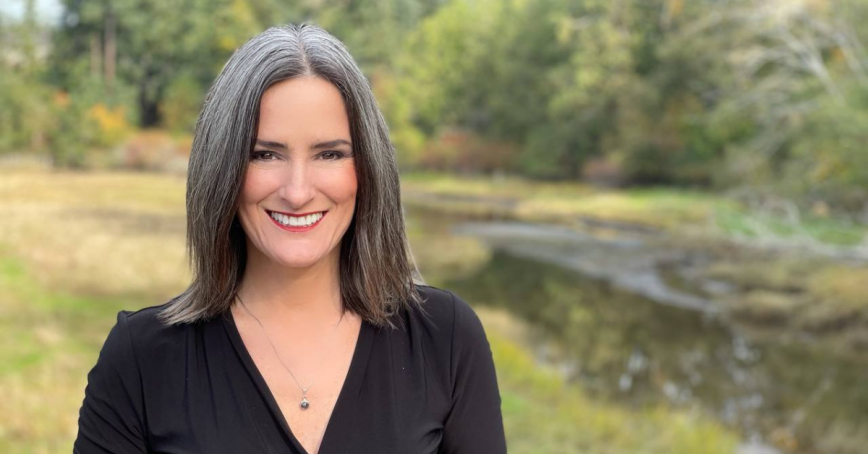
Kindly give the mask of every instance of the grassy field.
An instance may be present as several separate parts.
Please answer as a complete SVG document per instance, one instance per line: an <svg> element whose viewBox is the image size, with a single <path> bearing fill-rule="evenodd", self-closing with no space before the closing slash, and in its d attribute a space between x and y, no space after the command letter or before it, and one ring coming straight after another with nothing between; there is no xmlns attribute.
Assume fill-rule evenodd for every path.
<svg viewBox="0 0 868 454"><path fill-rule="evenodd" d="M189 280L184 254L184 180L178 177L133 173L74 173L39 171L13 172L0 170L0 207L4 214L0 225L0 360L4 366L0 372L0 453L44 453L69 452L77 429L77 415L89 371L118 311L158 304L182 290ZM697 413L660 408L638 411L588 399L580 389L566 385L557 373L537 364L521 341L525 328L507 314L478 309L488 333L497 365L510 453L602 453L733 454L738 438L731 432Z"/></svg>
<svg viewBox="0 0 868 454"><path fill-rule="evenodd" d="M843 246L862 246L868 249L868 226L824 215L809 213L795 218L783 216L771 209L761 212L746 209L731 199L714 193L666 188L645 188L622 190L599 189L575 182L549 183L533 182L517 178L467 177L434 173L415 173L402 176L402 186L411 202L437 204L438 208L508 214L521 219L571 223L585 218L657 229L696 233L723 238L737 238L756 241L776 241L780 243L815 243Z"/></svg>
<svg viewBox="0 0 868 454"><path fill-rule="evenodd" d="M135 174L80 174L33 171L29 172L0 172L0 208L5 213L0 223L0 326L3 338L0 350L3 367L0 373L0 400L5 405L0 415L0 453L42 453L69 452L77 429L77 412L82 399L86 376L119 310L151 305L182 289L188 279L183 248L183 180L166 177Z"/></svg>

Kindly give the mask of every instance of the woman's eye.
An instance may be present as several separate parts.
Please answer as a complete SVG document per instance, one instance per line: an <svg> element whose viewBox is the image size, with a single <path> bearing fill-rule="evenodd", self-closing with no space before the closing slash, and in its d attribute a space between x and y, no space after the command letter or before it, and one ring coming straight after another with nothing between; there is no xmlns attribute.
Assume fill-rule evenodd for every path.
<svg viewBox="0 0 868 454"><path fill-rule="evenodd" d="M273 152L267 151L255 151L252 156L254 160L272 160L276 158L275 154Z"/></svg>
<svg viewBox="0 0 868 454"><path fill-rule="evenodd" d="M343 153L339 151L325 151L320 155L323 159L328 160L337 160L341 159L345 157L344 153Z"/></svg>

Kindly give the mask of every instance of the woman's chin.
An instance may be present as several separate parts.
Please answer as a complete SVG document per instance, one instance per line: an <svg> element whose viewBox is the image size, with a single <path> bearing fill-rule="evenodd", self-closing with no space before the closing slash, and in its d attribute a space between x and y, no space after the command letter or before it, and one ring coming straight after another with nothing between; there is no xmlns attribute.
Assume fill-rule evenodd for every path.
<svg viewBox="0 0 868 454"><path fill-rule="evenodd" d="M276 265L283 268L302 269L309 268L318 264L325 257L321 256L278 256L273 258L272 262Z"/></svg>

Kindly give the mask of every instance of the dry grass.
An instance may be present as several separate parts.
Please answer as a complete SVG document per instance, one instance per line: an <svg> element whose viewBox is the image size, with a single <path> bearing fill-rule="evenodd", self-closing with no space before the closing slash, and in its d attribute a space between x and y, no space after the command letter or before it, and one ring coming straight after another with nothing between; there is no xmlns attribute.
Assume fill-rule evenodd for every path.
<svg viewBox="0 0 868 454"><path fill-rule="evenodd" d="M87 372L96 360L97 353L112 323L114 314L121 307L131 308L144 303L121 299L91 299L46 290L20 260L0 256L0 357L4 366L0 371L0 452L11 453L68 452L77 427L77 412L82 400Z"/></svg>
<svg viewBox="0 0 868 454"><path fill-rule="evenodd" d="M87 375L119 310L157 304L181 290L190 281L184 258L184 181L177 177L132 173L0 172L0 267L0 358L5 366L0 371L0 453L45 453L68 452L77 429L77 413L81 403ZM528 331L507 313L478 310L489 334L504 401L504 417L512 453L574 452L629 453L731 453L736 439L731 432L704 418L681 412L659 409L634 413L587 399L579 389L568 387L558 375L538 368L522 345ZM435 274L470 269L487 260L489 253L443 231L441 235L427 236L418 258ZM461 252L430 259L442 250ZM417 236L411 224L411 237Z"/></svg>
<svg viewBox="0 0 868 454"><path fill-rule="evenodd" d="M864 266L850 266L800 258L768 257L750 260L722 261L713 265L706 273L708 277L726 280L739 286L743 292L724 299L733 310L748 321L777 326L789 326L817 333L826 333L833 337L854 340L848 347L858 350L865 348L864 336L850 336L851 332L863 331L868 321L868 292L864 289L868 278L868 269Z"/></svg>
<svg viewBox="0 0 868 454"><path fill-rule="evenodd" d="M69 452L77 427L77 413L81 402L87 374L118 311L158 303L184 288L189 279L184 254L184 180L173 177L135 173L73 173L37 171L0 171L0 295L0 356L4 365L0 373L0 453Z"/></svg>
<svg viewBox="0 0 868 454"><path fill-rule="evenodd" d="M571 222L580 217L591 217L598 220L627 223L665 229L695 225L703 227L712 220L715 209L725 202L718 197L706 193L664 189L647 189L631 191L597 189L577 182L536 182L510 177L505 178L465 177L436 174L419 173L402 176L402 187L409 190L409 202L425 204L427 196L436 195L451 203L457 197L471 198L463 202L464 211L472 210L474 204L478 206L492 208L492 202L512 201L509 212L520 219Z"/></svg>
<svg viewBox="0 0 868 454"><path fill-rule="evenodd" d="M184 253L184 180L172 177L135 173L103 173L85 174L54 172L5 173L0 173L0 209L4 214L0 224L0 240L13 256L22 258L36 271L39 282L49 288L89 295L115 295L135 293L145 295L162 296L182 288L189 280Z"/></svg>

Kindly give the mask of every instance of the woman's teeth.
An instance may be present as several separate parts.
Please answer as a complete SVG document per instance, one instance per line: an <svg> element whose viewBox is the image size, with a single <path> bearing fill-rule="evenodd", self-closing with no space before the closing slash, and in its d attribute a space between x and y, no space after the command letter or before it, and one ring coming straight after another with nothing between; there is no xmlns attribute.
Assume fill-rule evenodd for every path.
<svg viewBox="0 0 868 454"><path fill-rule="evenodd" d="M309 226L315 223L323 217L323 212L321 212L305 216L299 217L290 216L275 212L271 212L270 216L282 225L289 226L295 226L304 227Z"/></svg>

